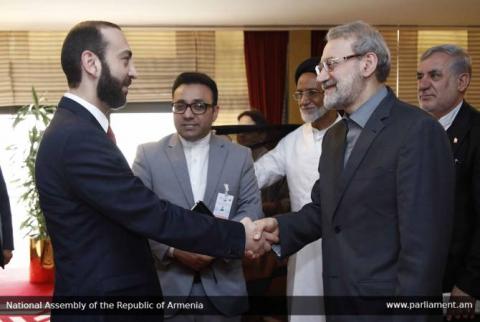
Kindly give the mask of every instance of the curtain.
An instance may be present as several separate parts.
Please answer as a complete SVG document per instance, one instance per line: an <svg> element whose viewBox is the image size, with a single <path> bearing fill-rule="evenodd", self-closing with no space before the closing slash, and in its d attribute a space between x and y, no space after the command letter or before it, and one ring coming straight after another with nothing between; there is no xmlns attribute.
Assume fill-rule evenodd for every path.
<svg viewBox="0 0 480 322"><path fill-rule="evenodd" d="M323 50L326 44L326 42L325 37L327 33L327 30L314 30L312 31L311 32L311 56L313 57L317 56L321 58Z"/></svg>
<svg viewBox="0 0 480 322"><path fill-rule="evenodd" d="M259 110L263 113L268 122L272 124L280 124L282 120L282 114L285 103L285 92L287 61L288 31L283 31L265 32L247 31L244 34L244 42L246 73L248 85L250 106Z"/></svg>

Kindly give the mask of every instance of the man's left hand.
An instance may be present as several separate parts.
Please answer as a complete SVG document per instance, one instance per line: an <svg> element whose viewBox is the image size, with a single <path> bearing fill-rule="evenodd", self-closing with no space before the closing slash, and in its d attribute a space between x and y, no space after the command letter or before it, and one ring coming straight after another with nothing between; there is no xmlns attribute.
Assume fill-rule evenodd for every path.
<svg viewBox="0 0 480 322"><path fill-rule="evenodd" d="M4 263L2 264L6 265L8 264L13 256L13 254L12 250L3 250Z"/></svg>
<svg viewBox="0 0 480 322"><path fill-rule="evenodd" d="M472 297L456 286L455 285L451 292L450 301L454 303L456 308L449 308L447 311L447 315L446 317L449 322L453 319L459 320L460 319L474 319L475 315L475 307L476 299Z"/></svg>

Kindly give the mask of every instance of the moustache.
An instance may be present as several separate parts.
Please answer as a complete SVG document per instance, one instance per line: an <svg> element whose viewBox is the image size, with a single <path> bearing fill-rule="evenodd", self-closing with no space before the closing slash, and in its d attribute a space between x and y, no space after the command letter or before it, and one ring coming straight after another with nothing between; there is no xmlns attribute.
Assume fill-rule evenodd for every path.
<svg viewBox="0 0 480 322"><path fill-rule="evenodd" d="M327 88L328 88L336 85L337 83L336 81L332 80L326 80L322 82L321 87L324 92Z"/></svg>
<svg viewBox="0 0 480 322"><path fill-rule="evenodd" d="M132 82L132 78L130 77L128 77L124 80L123 85L127 87L128 87L130 86Z"/></svg>

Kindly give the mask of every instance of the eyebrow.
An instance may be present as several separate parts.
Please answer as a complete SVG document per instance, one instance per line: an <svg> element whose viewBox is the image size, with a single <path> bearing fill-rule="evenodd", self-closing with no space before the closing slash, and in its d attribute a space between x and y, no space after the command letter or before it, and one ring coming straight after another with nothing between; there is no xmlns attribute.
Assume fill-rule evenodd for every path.
<svg viewBox="0 0 480 322"><path fill-rule="evenodd" d="M424 72L422 71L417 71L417 74L430 74L435 73L442 74L442 70L440 69L430 69L432 70L428 70Z"/></svg>
<svg viewBox="0 0 480 322"><path fill-rule="evenodd" d="M128 58L131 58L133 55L132 51L129 49L128 49L121 51L119 54L119 56L122 56L127 55Z"/></svg>

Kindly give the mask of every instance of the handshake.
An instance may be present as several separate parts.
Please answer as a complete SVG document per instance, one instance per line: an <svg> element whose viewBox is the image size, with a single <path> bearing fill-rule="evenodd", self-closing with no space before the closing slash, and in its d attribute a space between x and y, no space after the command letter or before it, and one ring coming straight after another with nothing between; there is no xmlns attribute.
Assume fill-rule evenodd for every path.
<svg viewBox="0 0 480 322"><path fill-rule="evenodd" d="M245 229L245 257L251 259L255 259L263 255L271 250L272 244L279 243L279 229L277 220L271 217L258 220L254 222L249 218L245 216L241 221Z"/></svg>

